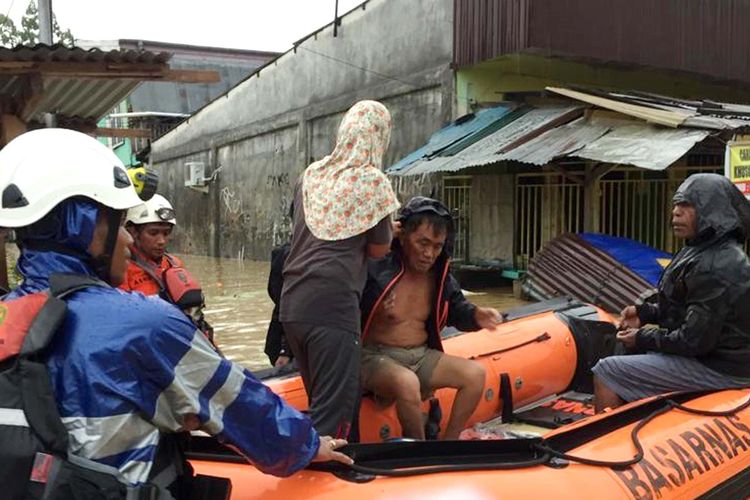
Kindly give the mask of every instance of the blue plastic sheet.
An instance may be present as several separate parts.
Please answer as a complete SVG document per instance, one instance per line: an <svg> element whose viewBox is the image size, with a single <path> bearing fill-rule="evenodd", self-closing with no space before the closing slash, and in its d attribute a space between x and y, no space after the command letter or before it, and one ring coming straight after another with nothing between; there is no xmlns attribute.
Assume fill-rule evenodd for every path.
<svg viewBox="0 0 750 500"><path fill-rule="evenodd" d="M672 258L672 254L658 250L639 242L625 238L592 233L580 233L580 237L596 248L606 253L640 276L656 288L663 270Z"/></svg>

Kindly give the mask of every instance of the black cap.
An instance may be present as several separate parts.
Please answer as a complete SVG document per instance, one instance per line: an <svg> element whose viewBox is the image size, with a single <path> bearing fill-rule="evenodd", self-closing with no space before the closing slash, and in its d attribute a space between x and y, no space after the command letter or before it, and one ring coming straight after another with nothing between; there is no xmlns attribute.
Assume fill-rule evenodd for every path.
<svg viewBox="0 0 750 500"><path fill-rule="evenodd" d="M396 220L400 221L404 221L414 215L428 213L434 214L444 218L452 223L453 218L449 209L444 204L437 200L422 196L417 196L412 198L400 209Z"/></svg>

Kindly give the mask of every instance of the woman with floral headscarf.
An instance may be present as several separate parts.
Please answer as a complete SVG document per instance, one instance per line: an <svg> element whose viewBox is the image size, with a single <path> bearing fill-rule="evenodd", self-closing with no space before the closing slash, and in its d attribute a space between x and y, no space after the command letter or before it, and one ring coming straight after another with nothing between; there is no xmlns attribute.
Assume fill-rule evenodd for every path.
<svg viewBox="0 0 750 500"><path fill-rule="evenodd" d="M390 214L400 207L389 181L381 170L391 131L391 118L386 106L374 101L359 101L347 112L339 127L335 149L331 154L307 167L296 186L293 204L293 233L290 253L284 267L280 314L287 340L301 373L310 402L310 414L317 431L340 438L348 436L359 390L360 352L360 296L366 280L366 257L380 258L388 252L392 237Z"/></svg>

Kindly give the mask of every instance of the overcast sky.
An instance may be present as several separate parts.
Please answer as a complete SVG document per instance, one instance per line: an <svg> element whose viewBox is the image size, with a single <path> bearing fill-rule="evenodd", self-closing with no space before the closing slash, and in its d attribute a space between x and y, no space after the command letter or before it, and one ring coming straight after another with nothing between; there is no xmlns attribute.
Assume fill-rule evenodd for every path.
<svg viewBox="0 0 750 500"><path fill-rule="evenodd" d="M333 20L336 0L52 0L52 7L61 29L70 29L76 38L90 40L138 39L220 47L278 51L287 50L297 40ZM18 27L30 0L0 0L0 12L9 14ZM343 13L360 4L363 0L339 0L339 14Z"/></svg>

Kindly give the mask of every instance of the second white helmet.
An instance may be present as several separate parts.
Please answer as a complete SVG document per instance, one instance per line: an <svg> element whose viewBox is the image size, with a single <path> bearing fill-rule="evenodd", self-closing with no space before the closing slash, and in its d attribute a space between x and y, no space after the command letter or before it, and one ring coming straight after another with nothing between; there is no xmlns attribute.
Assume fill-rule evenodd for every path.
<svg viewBox="0 0 750 500"><path fill-rule="evenodd" d="M151 223L165 222L176 226L176 221L174 209L167 199L156 193L151 199L139 205L128 210L126 218L126 223L131 223L137 225Z"/></svg>

